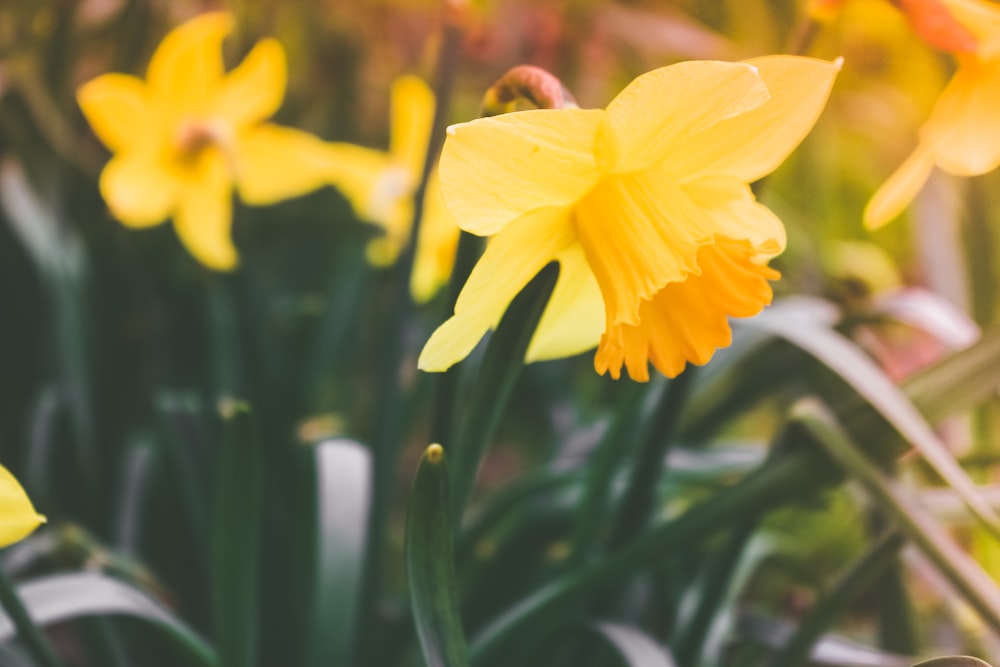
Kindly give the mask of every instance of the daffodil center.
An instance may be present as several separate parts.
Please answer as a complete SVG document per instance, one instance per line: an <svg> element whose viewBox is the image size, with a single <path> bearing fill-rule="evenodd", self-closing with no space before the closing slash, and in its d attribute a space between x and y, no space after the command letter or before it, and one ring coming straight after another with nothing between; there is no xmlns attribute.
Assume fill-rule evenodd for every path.
<svg viewBox="0 0 1000 667"><path fill-rule="evenodd" d="M196 163L204 151L213 146L221 150L222 154L229 155L232 151L232 134L229 127L209 119L189 119L184 121L179 125L174 138L174 146L182 162L190 164Z"/></svg>

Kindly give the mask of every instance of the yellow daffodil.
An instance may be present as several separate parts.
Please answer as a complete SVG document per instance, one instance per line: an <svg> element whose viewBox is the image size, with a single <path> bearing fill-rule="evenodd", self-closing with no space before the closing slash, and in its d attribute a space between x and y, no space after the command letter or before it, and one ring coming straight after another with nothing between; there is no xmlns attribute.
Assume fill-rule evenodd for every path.
<svg viewBox="0 0 1000 667"><path fill-rule="evenodd" d="M0 547L6 546L25 538L47 519L43 516L38 514L20 484L6 468L0 465Z"/></svg>
<svg viewBox="0 0 1000 667"><path fill-rule="evenodd" d="M423 172L436 104L433 93L425 83L417 77L404 76L394 82L391 91L391 131L389 153L371 152L376 158L357 161L353 179L364 181L353 187L341 182L335 182L352 201L359 215L383 228L384 235L370 242L367 251L368 261L377 266L387 266L393 264L408 241L413 218L413 196ZM457 242L460 231L442 203L438 178L435 171L431 177L426 191L411 283L411 292L416 301L427 302L450 277Z"/></svg>
<svg viewBox="0 0 1000 667"><path fill-rule="evenodd" d="M439 165L445 202L463 230L492 237L458 299L454 315L431 336L418 361L421 369L440 372L465 357L488 330L497 325L510 301L547 262L560 262L559 280L527 352L527 361L558 358L598 346L594 367L618 379L624 364L633 380L648 380L648 361L667 376L676 376L688 362L703 364L732 338L727 317L753 316L772 300L769 282L779 276L765 262L785 248L785 228L769 209L756 202L747 184L773 171L809 132L824 105L840 64L785 55L740 62L687 62L659 69L637 78L603 110L565 109L521 111L451 127Z"/></svg>
<svg viewBox="0 0 1000 667"><path fill-rule="evenodd" d="M864 222L870 228L878 228L898 216L916 196L935 166L951 174L969 176L986 173L1000 165L1000 41L1000 5L982 0L944 0L947 9L976 38L977 46L973 53L957 53L958 69L935 103L929 118L920 130L917 148L878 190L864 211Z"/></svg>
<svg viewBox="0 0 1000 667"><path fill-rule="evenodd" d="M97 136L114 154L99 178L101 192L113 215L129 227L148 227L172 217L178 236L195 258L214 270L231 270L239 259L230 237L232 194L234 186L244 202L255 205L269 204L308 192L332 180L345 154L350 159L350 146L341 151L304 132L263 122L282 104L286 80L285 51L275 39L260 40L237 68L225 74L221 43L233 27L232 17L225 13L206 13L186 22L168 34L156 50L148 67L146 81L126 74L104 74L78 89L78 103Z"/></svg>

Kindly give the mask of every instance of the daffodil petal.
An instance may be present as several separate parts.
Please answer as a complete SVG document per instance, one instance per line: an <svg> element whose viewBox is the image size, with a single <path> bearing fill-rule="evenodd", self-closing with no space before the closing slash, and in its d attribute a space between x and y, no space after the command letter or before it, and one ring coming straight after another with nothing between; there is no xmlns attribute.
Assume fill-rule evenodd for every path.
<svg viewBox="0 0 1000 667"><path fill-rule="evenodd" d="M383 226L389 225L388 218L392 213L395 200L400 195L397 181L406 174L396 175L400 170L387 152L345 143L332 143L327 145L329 152L329 163L327 167L327 181L344 195L359 217Z"/></svg>
<svg viewBox="0 0 1000 667"><path fill-rule="evenodd" d="M211 102L221 83L224 69L222 58L222 40L232 31L233 19L228 13L214 12L200 15L184 23L167 34L153 55L147 71L147 81L151 97L159 104L181 112L203 111Z"/></svg>
<svg viewBox="0 0 1000 667"><path fill-rule="evenodd" d="M914 199L928 178L934 166L934 157L928 146L921 144L896 171L876 192L866 207L863 216L865 226L869 229L878 229L898 216Z"/></svg>
<svg viewBox="0 0 1000 667"><path fill-rule="evenodd" d="M282 104L287 80L287 69L284 49L276 39L268 38L257 43L240 64L224 78L211 110L212 115L223 118L234 127L244 127L265 120L274 114Z"/></svg>
<svg viewBox="0 0 1000 667"><path fill-rule="evenodd" d="M459 237L461 232L444 205L436 170L431 174L425 196L421 227L419 233L413 271L411 278L411 294L416 302L423 303L429 301L440 288L448 282L453 268Z"/></svg>
<svg viewBox="0 0 1000 667"><path fill-rule="evenodd" d="M351 151L342 151L337 144L327 143L308 133L295 129L269 124L265 124L250 129L243 133L236 145L237 165L236 182L241 197L247 204L264 205L304 194L331 182L333 173L339 169L347 169L349 165L337 165L338 160L349 159Z"/></svg>
<svg viewBox="0 0 1000 667"><path fill-rule="evenodd" d="M812 128L825 105L835 78L840 69L840 60L832 62L798 56L771 56L745 61L757 69L771 97L759 106L719 122L698 133L688 135L669 147L665 162L678 177L697 177L704 174L728 174L748 183L774 171L799 144Z"/></svg>
<svg viewBox="0 0 1000 667"><path fill-rule="evenodd" d="M382 213L378 218L372 218L370 221L378 225L384 232L383 236L376 238L369 242L366 248L366 256L371 265L384 267L394 264L403 249L409 241L409 233L413 218L413 202L410 197L394 199L391 211Z"/></svg>
<svg viewBox="0 0 1000 667"><path fill-rule="evenodd" d="M609 104L596 146L599 161L606 169L623 172L646 168L660 162L686 138L704 131L723 120L745 113L764 104L769 98L768 89L755 67L749 64L711 61L689 61L654 70L635 79Z"/></svg>
<svg viewBox="0 0 1000 667"><path fill-rule="evenodd" d="M759 313L772 299L772 290L768 281L779 278L777 272L755 261L756 250L746 241L738 242L719 237L714 243L705 246L697 253L702 274L688 276L686 280L669 284L649 301L643 303L640 322L636 325L617 325L609 328L602 337L595 359L597 373L609 372L617 380L624 364L632 380L645 381L649 379L648 362L667 377L674 377L684 370L688 362L701 365L710 360L716 349L729 345L732 339L728 317L748 317Z"/></svg>
<svg viewBox="0 0 1000 667"><path fill-rule="evenodd" d="M974 58L967 57L939 97L930 118L921 131L921 140L930 146L939 167L953 174L967 176L983 174L1000 165L1000 121L997 117L997 111L1000 107L1000 61L982 62Z"/></svg>
<svg viewBox="0 0 1000 667"><path fill-rule="evenodd" d="M20 540L27 536L46 520L44 516L38 514L24 490L14 476L4 467L0 465L0 547L7 546Z"/></svg>
<svg viewBox="0 0 1000 667"><path fill-rule="evenodd" d="M490 240L482 257L473 270L456 303L454 315L434 332L424 347L418 361L418 368L427 371L443 371L466 357L486 333L498 324L509 304L525 285L549 262L556 258L574 240L565 209L548 208L534 211L511 223L499 234Z"/></svg>
<svg viewBox="0 0 1000 667"><path fill-rule="evenodd" d="M113 216L126 225L133 227L147 227L163 222L170 214L175 204L178 185L177 174L152 151L123 152L116 155L108 162L101 174L99 184L101 193Z"/></svg>
<svg viewBox="0 0 1000 667"><path fill-rule="evenodd" d="M83 113L97 137L112 151L118 151L135 144L146 143L151 132L151 111L145 101L145 84L139 79L131 75L110 73L98 77L81 86L77 92L77 101Z"/></svg>
<svg viewBox="0 0 1000 667"><path fill-rule="evenodd" d="M594 348L600 340L605 324L604 304L599 285L590 269L581 245L575 243L558 256L560 270L557 283L528 348L525 361L529 363L572 356Z"/></svg>
<svg viewBox="0 0 1000 667"><path fill-rule="evenodd" d="M623 323L638 324L640 302L650 298L667 283L682 280L690 273L699 271L695 258L699 247L712 239L714 223L679 186L651 172L645 171L604 178L574 209L575 227L591 267L604 295L608 324Z"/></svg>
<svg viewBox="0 0 1000 667"><path fill-rule="evenodd" d="M393 82L391 90L391 117L390 152L395 160L404 165L415 178L422 173L431 133L436 104L433 92L422 80L414 76L403 76Z"/></svg>
<svg viewBox="0 0 1000 667"><path fill-rule="evenodd" d="M179 194L177 210L174 215L174 224L178 237L192 255L206 267L219 271L229 271L237 266L238 255L231 238L232 208L232 196L230 184L226 177L224 164L220 155L208 154L203 157L198 176L185 183Z"/></svg>
<svg viewBox="0 0 1000 667"><path fill-rule="evenodd" d="M992 58L1000 53L1000 8L994 2L985 2L981 0L944 0L944 4L953 17L979 40L977 51L983 58Z"/></svg>
<svg viewBox="0 0 1000 667"><path fill-rule="evenodd" d="M460 227L476 235L493 235L510 222L533 210L545 207L561 207L574 203L595 184L600 176L594 161L593 147L597 129L604 112L598 110L559 109L522 111L451 126L443 149L439 170L446 205Z"/></svg>
<svg viewBox="0 0 1000 667"><path fill-rule="evenodd" d="M786 232L783 224L769 208L757 202L749 186L735 178L724 176L714 176L684 183L682 189L712 221L717 234L730 238L749 241L762 256L771 257L781 254L786 244Z"/></svg>

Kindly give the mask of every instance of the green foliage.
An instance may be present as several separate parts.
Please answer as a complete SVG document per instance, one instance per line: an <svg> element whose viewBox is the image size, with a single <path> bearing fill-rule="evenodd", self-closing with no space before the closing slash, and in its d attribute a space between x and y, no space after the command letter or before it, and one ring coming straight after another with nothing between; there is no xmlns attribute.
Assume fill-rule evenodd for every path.
<svg viewBox="0 0 1000 667"><path fill-rule="evenodd" d="M406 561L411 603L416 629L428 667L463 667L469 664L458 604L458 591L453 558L451 508L448 471L442 448L438 445L431 445L424 454L417 470L407 516L406 539Z"/></svg>

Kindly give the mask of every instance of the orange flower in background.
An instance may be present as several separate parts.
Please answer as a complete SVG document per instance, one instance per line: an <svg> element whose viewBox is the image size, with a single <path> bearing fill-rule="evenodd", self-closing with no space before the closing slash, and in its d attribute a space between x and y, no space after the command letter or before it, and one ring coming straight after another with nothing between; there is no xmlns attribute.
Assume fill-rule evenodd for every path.
<svg viewBox="0 0 1000 667"><path fill-rule="evenodd" d="M869 228L878 228L898 216L919 192L935 166L953 175L968 176L984 174L1000 166L1000 5L982 0L944 0L947 9L977 39L977 47L973 53L957 53L959 68L939 97L927 121L920 130L917 148L876 193L865 210L864 221Z"/></svg>
<svg viewBox="0 0 1000 667"><path fill-rule="evenodd" d="M195 258L214 270L234 269L239 258L231 239L232 197L234 187L244 202L259 206L303 194L334 180L351 158L354 147L325 143L308 133L264 122L281 107L286 83L286 62L283 48L275 39L260 40L237 68L225 74L222 56L222 41L233 28L233 18L227 13L207 13L186 22L166 35L151 59L145 81L127 74L105 74L83 85L77 92L79 105L98 138L115 154L101 173L100 190L113 215L128 227L149 227L172 217L179 238Z"/></svg>
<svg viewBox="0 0 1000 667"><path fill-rule="evenodd" d="M785 229L769 209L756 202L747 184L773 171L810 131L825 103L840 63L777 55L741 63L689 62L659 69L637 78L603 110L556 109L515 112L451 127L439 165L445 203L463 230L492 238L457 301L454 315L436 330L422 352L418 366L427 371L443 371L466 356L488 330L496 326L511 300L550 260L560 262L559 279L527 352L527 361L567 357L598 345L594 368L618 378L624 365L634 380L647 381L649 361L664 375L677 376L688 362L702 364L732 339L727 317L754 315L772 300L769 282L779 275L765 263L784 249Z"/></svg>
<svg viewBox="0 0 1000 667"><path fill-rule="evenodd" d="M937 48L954 52L973 52L976 48L976 40L972 33L954 18L948 10L944 0L889 0L889 2L900 10L909 22L911 29L929 44ZM807 12L812 19L821 22L828 22L833 20L841 10L847 0L810 0L807 5Z"/></svg>

